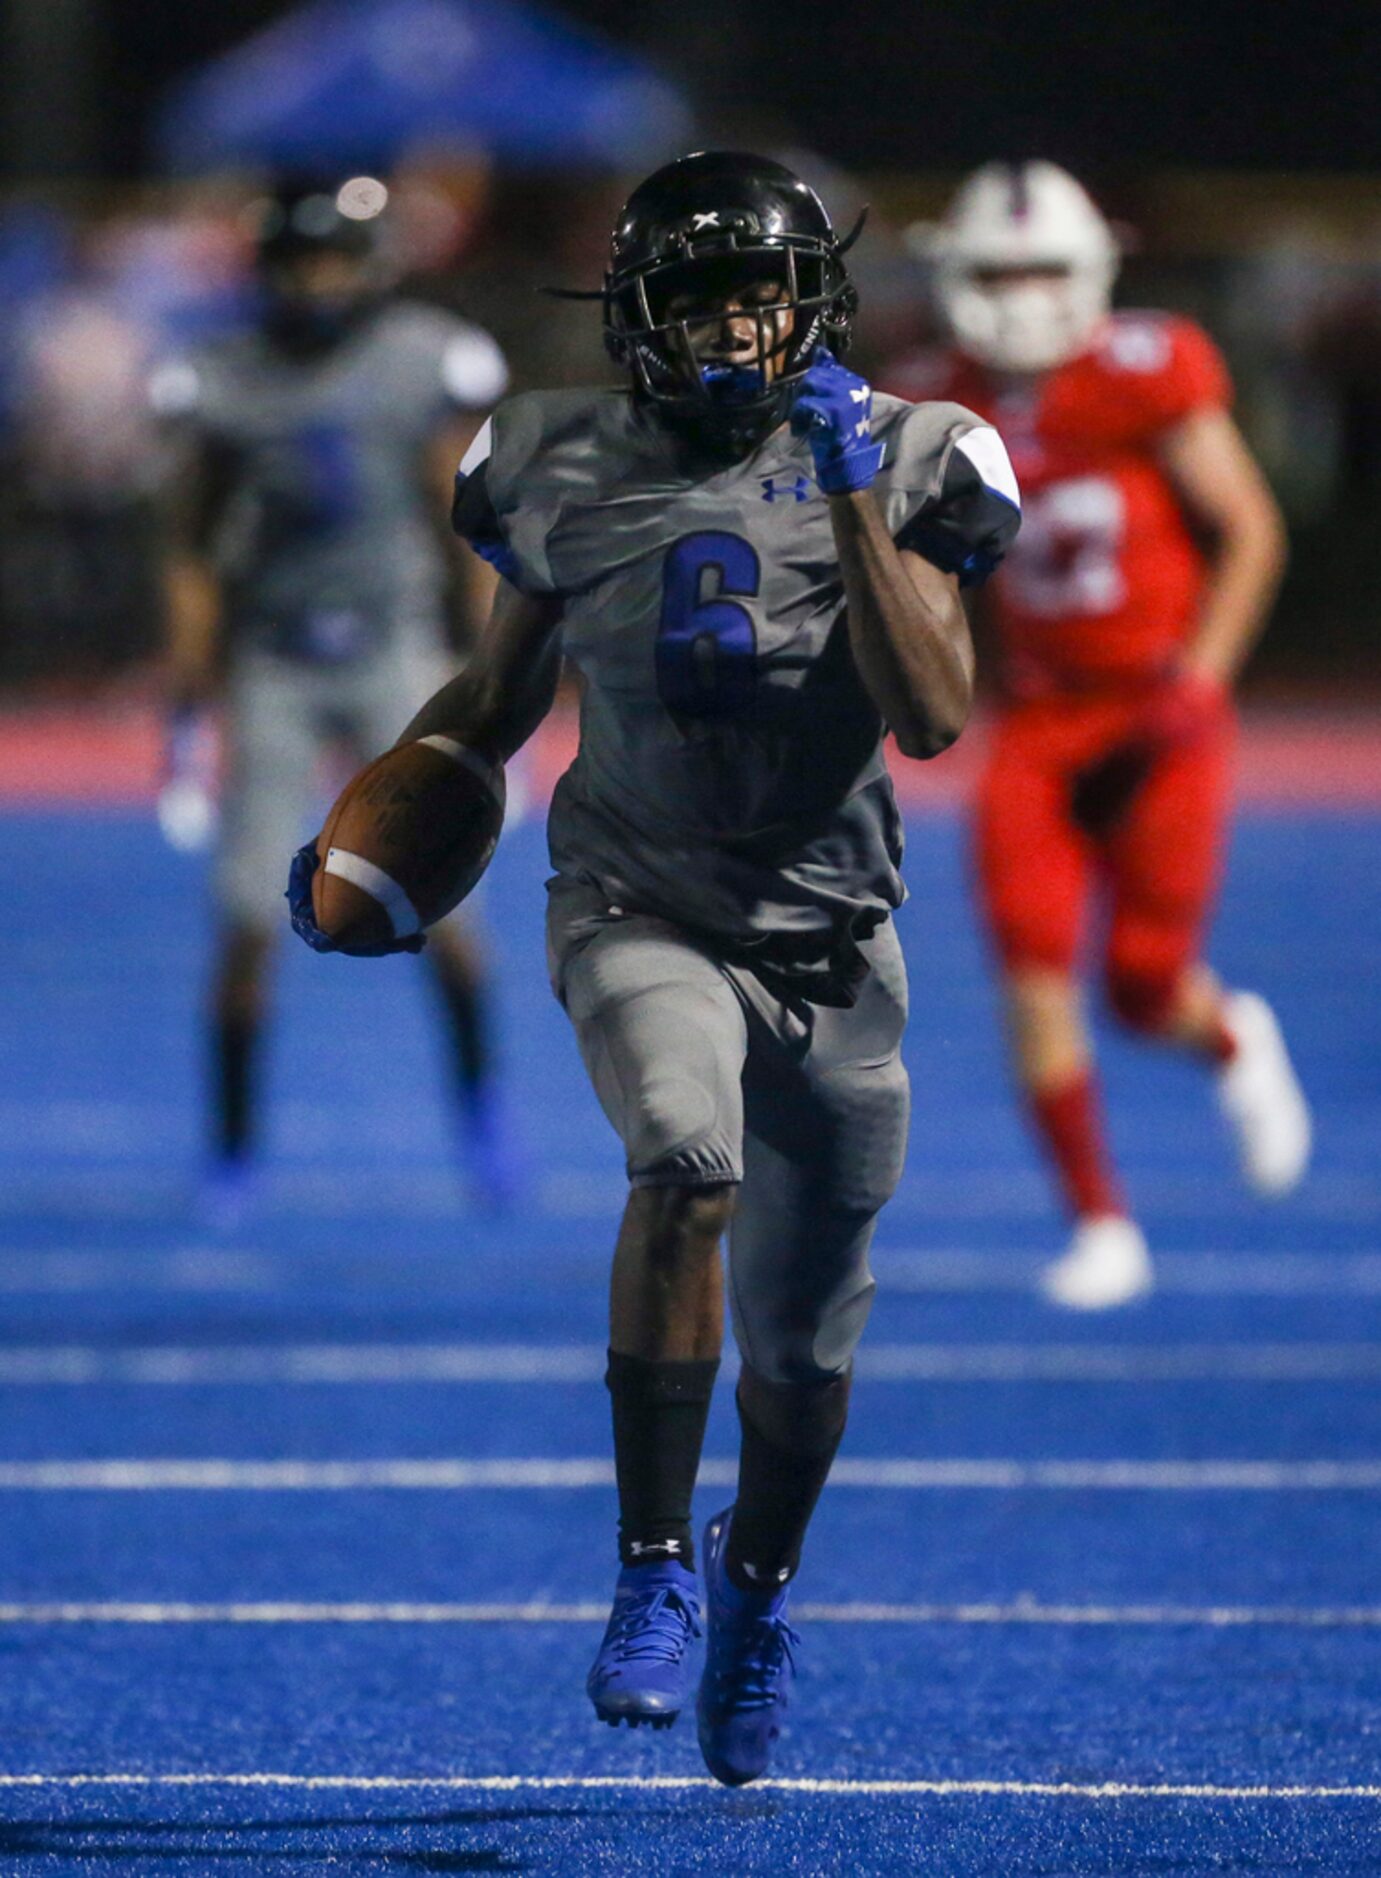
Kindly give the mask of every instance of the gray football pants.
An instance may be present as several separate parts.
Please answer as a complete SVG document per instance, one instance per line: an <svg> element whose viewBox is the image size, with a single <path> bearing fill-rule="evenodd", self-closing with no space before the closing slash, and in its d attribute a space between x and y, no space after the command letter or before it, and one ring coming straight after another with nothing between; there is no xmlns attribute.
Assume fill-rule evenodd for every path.
<svg viewBox="0 0 1381 1878"><path fill-rule="evenodd" d="M888 920L862 947L872 969L852 1010L780 1001L745 967L724 962L680 928L653 917L617 914L594 888L554 882L548 913L549 960L554 988L574 1024L585 1064L605 1112L623 1141L633 1186L739 1184L729 1243L729 1289L735 1336L744 1359L769 1380L810 1382L826 1379L847 1367L866 1322L875 1287L867 1259L876 1217L900 1180L907 1135L910 1091L899 1048L908 1006L904 965L893 925Z"/></svg>

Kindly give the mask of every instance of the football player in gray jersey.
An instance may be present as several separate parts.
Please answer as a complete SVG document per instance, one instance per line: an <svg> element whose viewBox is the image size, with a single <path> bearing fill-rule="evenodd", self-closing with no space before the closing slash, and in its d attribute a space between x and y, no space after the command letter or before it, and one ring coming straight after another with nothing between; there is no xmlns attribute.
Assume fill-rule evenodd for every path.
<svg viewBox="0 0 1381 1878"><path fill-rule="evenodd" d="M742 1442L737 1500L705 1533L708 1647L697 1707L702 1753L717 1778L738 1785L767 1768L793 1675L787 1587L845 1424L852 1356L870 1307L869 1239L903 1165L909 1093L900 1055L907 982L890 915L902 898L900 823L881 748L885 728L912 759L937 755L959 735L971 703L973 653L959 590L995 566L1018 525L1017 489L998 436L963 408L881 398L842 364L856 301L839 239L814 193L784 167L754 157L702 152L662 169L635 190L617 224L603 298L609 348L630 369L628 389L517 396L500 406L463 461L452 519L502 576L489 627L471 666L426 706L408 730L514 751L550 707L562 652L584 677L580 747L550 812L549 963L598 1097L625 1144L630 1191L614 1255L608 1368L620 1513L620 1569L610 1623L586 1687L604 1721L667 1725L682 1707L701 1608L690 1530L691 1496L722 1339L721 1237L727 1230Z"/></svg>
<svg viewBox="0 0 1381 1878"><path fill-rule="evenodd" d="M152 388L173 440L166 584L171 641L172 771L183 769L196 713L215 689L224 697L227 758L216 881L221 916L211 1016L216 1130L207 1193L208 1210L224 1220L241 1213L253 1174L255 1074L271 950L283 924L280 854L298 835L323 746L342 739L358 757L390 741L409 714L455 668L443 627L449 578L444 525L456 455L508 384L504 357L487 333L440 311L392 300L379 237L384 185L361 177L337 192L288 185L265 205L257 249L264 308L258 329L160 370ZM502 1197L512 1175L492 1093L482 959L472 932L453 920L436 933L430 953L454 1049L463 1142L472 1178L487 1198ZM477 621L488 611L495 577L464 554L462 609Z"/></svg>

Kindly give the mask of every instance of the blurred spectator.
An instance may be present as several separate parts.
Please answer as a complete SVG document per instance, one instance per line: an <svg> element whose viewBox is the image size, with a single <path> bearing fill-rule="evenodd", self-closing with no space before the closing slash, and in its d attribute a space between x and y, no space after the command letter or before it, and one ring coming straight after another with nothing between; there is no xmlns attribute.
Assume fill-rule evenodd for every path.
<svg viewBox="0 0 1381 1878"><path fill-rule="evenodd" d="M6 451L5 495L0 506L0 674L8 680L59 669L65 678L92 677L153 648L157 614L150 556L150 508L155 452L144 392L150 349L149 336L116 307L90 274L33 301L19 327Z"/></svg>
<svg viewBox="0 0 1381 1878"><path fill-rule="evenodd" d="M72 245L51 216L21 223L18 241L0 243L0 282L19 306L9 325L5 492L0 504L0 677L11 681L57 674L66 682L95 680L154 652L159 632L158 584L154 569L152 497L158 480L158 444L146 392L151 363L174 346L225 328L246 317L246 242L228 205L206 207L194 197L167 213L122 215L90 223Z"/></svg>
<svg viewBox="0 0 1381 1878"><path fill-rule="evenodd" d="M0 212L0 431L8 425L20 362L21 337L28 309L37 301L52 294L67 277L70 266L70 232L65 218L47 206L20 202Z"/></svg>

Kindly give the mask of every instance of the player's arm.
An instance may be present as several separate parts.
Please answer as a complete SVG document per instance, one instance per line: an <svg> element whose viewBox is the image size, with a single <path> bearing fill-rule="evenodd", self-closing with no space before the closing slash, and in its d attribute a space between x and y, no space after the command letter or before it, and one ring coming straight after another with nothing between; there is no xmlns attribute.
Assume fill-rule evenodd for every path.
<svg viewBox="0 0 1381 1878"><path fill-rule="evenodd" d="M956 577L941 570L916 553L896 547L871 490L829 496L831 518L846 593L851 651L865 686L905 756L922 759L938 755L956 740L968 718L973 696L975 667L972 640Z"/></svg>
<svg viewBox="0 0 1381 1878"><path fill-rule="evenodd" d="M561 603L558 596L525 594L503 579L498 581L489 618L463 671L445 685L417 713L398 740L400 744L427 735L444 735L473 748L490 750L507 760L528 738L552 707L560 671L559 638Z"/></svg>
<svg viewBox="0 0 1381 1878"><path fill-rule="evenodd" d="M1285 530L1277 504L1233 419L1220 407L1197 409L1168 430L1160 439L1159 458L1189 518L1209 539L1209 570L1197 625L1181 657L1181 667L1193 677L1219 687L1231 685L1260 632L1283 571L1286 554Z"/></svg>
<svg viewBox="0 0 1381 1878"><path fill-rule="evenodd" d="M149 404L159 427L158 523L164 624L166 694L175 716L186 717L209 699L219 668L222 592L212 553L213 536L229 490L233 470L227 448L206 419L207 388L202 370L185 361L172 361L155 370L148 385Z"/></svg>
<svg viewBox="0 0 1381 1878"><path fill-rule="evenodd" d="M222 609L221 583L209 547L216 509L217 473L211 450L198 444L179 454L174 470L167 476L161 501L163 542L162 579L166 635L167 695L174 713L191 712L206 702L213 689L219 664L219 637Z"/></svg>
<svg viewBox="0 0 1381 1878"><path fill-rule="evenodd" d="M827 494L846 596L851 647L862 681L905 755L923 759L939 754L956 740L968 717L974 690L974 648L959 588L984 578L1000 560L1020 517L1015 482L997 434L972 418L967 429L957 422L940 459L923 473L928 492L895 537L872 487L884 453L871 437L872 389L825 352L811 366L793 407L792 426L808 435L821 489Z"/></svg>
<svg viewBox="0 0 1381 1878"><path fill-rule="evenodd" d="M451 526L465 546L466 559L484 561L498 572L490 612L465 668L422 708L398 741L437 734L508 757L525 742L552 707L560 674L560 625L563 603L558 593L529 591L492 498L490 484L493 426L498 418L479 425L452 477Z"/></svg>

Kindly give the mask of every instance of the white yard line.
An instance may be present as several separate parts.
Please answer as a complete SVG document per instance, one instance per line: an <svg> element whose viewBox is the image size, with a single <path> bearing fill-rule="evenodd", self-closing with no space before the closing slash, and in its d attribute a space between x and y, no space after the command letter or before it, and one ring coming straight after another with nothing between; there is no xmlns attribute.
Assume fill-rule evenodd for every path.
<svg viewBox="0 0 1381 1878"><path fill-rule="evenodd" d="M724 1791L716 1782L702 1776L592 1776L558 1775L417 1776L401 1775L362 1776L290 1774L269 1772L199 1773L149 1774L101 1773L74 1774L0 1773L0 1789L237 1788L351 1792L418 1790L498 1793L584 1791L647 1792ZM1381 1799L1381 1786L1333 1784L1297 1785L1248 1784L1031 1781L991 1779L850 1779L766 1777L755 1782L753 1790L832 1796L1043 1797L1100 1800L1144 1799L1255 1800Z"/></svg>
<svg viewBox="0 0 1381 1878"><path fill-rule="evenodd" d="M602 1382L607 1356L599 1344L349 1343L345 1344L177 1346L0 1345L0 1387L133 1385L143 1386ZM874 1382L968 1383L1320 1382L1381 1380L1381 1343L1263 1343L1142 1345L1131 1343L964 1343L864 1344L858 1359L859 1376Z"/></svg>
<svg viewBox="0 0 1381 1878"><path fill-rule="evenodd" d="M1344 1298L1381 1295L1381 1255L1375 1252L1343 1253L1313 1252L1259 1253L1206 1250L1156 1253L1157 1292L1168 1295ZM1042 1263L1039 1258L1005 1251L914 1250L910 1251L879 1251L872 1262L883 1291L957 1294L993 1291L1028 1291L1034 1284Z"/></svg>
<svg viewBox="0 0 1381 1878"><path fill-rule="evenodd" d="M615 1469L608 1458L557 1458L312 1460L166 1459L50 1460L0 1463L0 1491L354 1491L384 1489L437 1491L581 1489L613 1485ZM834 1464L831 1487L894 1490L998 1490L1205 1492L1373 1492L1381 1487L1381 1460L1198 1460L855 1459L846 1457ZM717 1487L737 1484L737 1462L712 1458L701 1464L699 1483Z"/></svg>
<svg viewBox="0 0 1381 1878"><path fill-rule="evenodd" d="M481 1217L465 1192L462 1176L441 1159L408 1161L403 1153L391 1159L385 1138L376 1165L351 1165L351 1138L346 1128L331 1160L276 1169L269 1178L263 1215L277 1221L334 1222L347 1227L367 1218L385 1229L414 1224L467 1222ZM94 1156L65 1154L59 1141L14 1156L0 1185L0 1221L55 1211L65 1218L173 1228L186 1214L169 1202L169 1170L127 1155L117 1141ZM957 1221L1004 1231L1049 1231L1051 1219L1050 1187L1040 1174L967 1166L904 1182L895 1211L927 1232L945 1232ZM610 1232L626 1197L626 1185L616 1171L594 1175L557 1169L543 1174L525 1209L546 1224ZM1381 1204L1381 1184L1362 1173L1315 1174L1292 1203L1293 1213L1316 1233L1335 1227L1373 1227ZM1176 1222L1178 1230L1195 1230L1193 1221L1232 1221L1241 1204L1226 1166L1222 1176L1177 1172L1178 1156L1169 1156L1152 1173L1162 1217Z"/></svg>
<svg viewBox="0 0 1381 1878"><path fill-rule="evenodd" d="M168 1253L135 1248L125 1252L0 1250L0 1295L153 1292L300 1293L324 1274L344 1272L351 1291L397 1285L400 1275L425 1275L438 1296L464 1288L465 1263L449 1253L422 1253L391 1259L347 1248L289 1256L265 1250L231 1250L190 1244ZM1157 1253L1158 1292L1172 1296L1355 1298L1381 1296L1381 1253L1369 1251L1263 1253L1189 1250ZM883 1290L958 1295L1032 1291L1043 1261L1033 1254L936 1248L877 1252L873 1262ZM586 1261L593 1282L606 1283L604 1237L592 1235Z"/></svg>
<svg viewBox="0 0 1381 1878"><path fill-rule="evenodd" d="M859 1354L859 1374L872 1381L1057 1383L1238 1382L1299 1382L1381 1380L1381 1343L1242 1342L1224 1344L1030 1343L864 1345Z"/></svg>
<svg viewBox="0 0 1381 1878"><path fill-rule="evenodd" d="M260 1292L281 1290L291 1270L286 1261L268 1254L191 1247L169 1253L56 1251L32 1253L0 1250L0 1295L34 1295L118 1292Z"/></svg>
<svg viewBox="0 0 1381 1878"><path fill-rule="evenodd" d="M566 1603L301 1602L297 1601L220 1603L129 1601L27 1603L0 1603L0 1625L45 1627L71 1625L186 1626L211 1625L283 1626L340 1625L601 1625L608 1617L608 1600ZM1381 1628L1381 1606L1346 1607L1122 1605L1049 1605L1021 1598L1007 1603L964 1603L802 1602L792 1607L795 1616L810 1623L918 1626L1039 1626L1081 1628L1285 1628L1319 1630Z"/></svg>
<svg viewBox="0 0 1381 1878"><path fill-rule="evenodd" d="M143 1385L499 1382L600 1382L608 1360L601 1345L361 1343L336 1345L176 1346L109 1348L78 1346L0 1346L0 1386L66 1384L80 1385L122 1383ZM1381 1345L1375 1354L1381 1374Z"/></svg>

